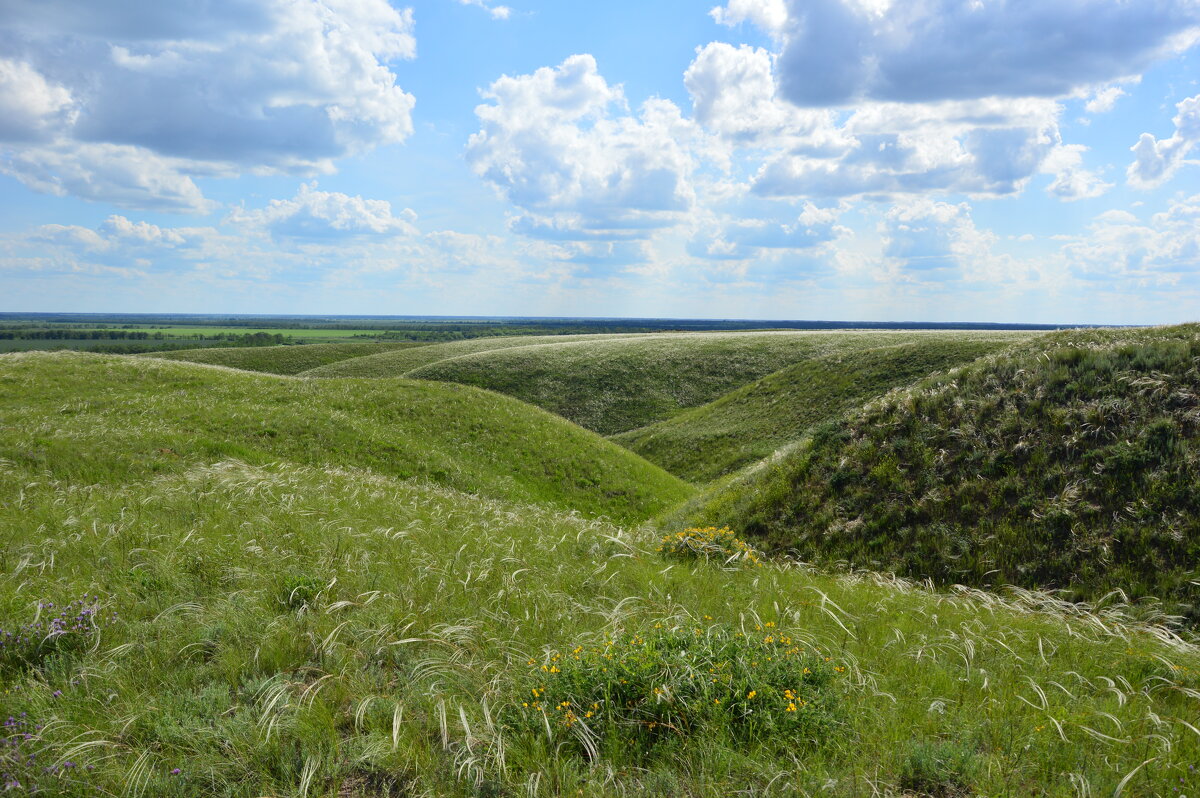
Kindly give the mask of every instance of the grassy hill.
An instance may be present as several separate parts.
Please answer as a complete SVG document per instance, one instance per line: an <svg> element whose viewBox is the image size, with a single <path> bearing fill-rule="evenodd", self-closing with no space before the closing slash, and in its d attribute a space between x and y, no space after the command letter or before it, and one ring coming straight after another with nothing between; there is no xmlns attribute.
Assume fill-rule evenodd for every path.
<svg viewBox="0 0 1200 798"><path fill-rule="evenodd" d="M1156 595L1199 619L1200 574L1200 326L1192 325L1148 330L1057 333L890 395L815 431L812 438L709 494L682 513L681 520L726 523L755 538L817 561L847 560L857 566L974 585L1008 584L1071 589L1076 596L1094 597L1118 588L1133 598Z"/></svg>
<svg viewBox="0 0 1200 798"><path fill-rule="evenodd" d="M1173 795L1198 793L1200 650L1166 630L1131 620L1121 606L1082 607L1033 592L934 591L877 573L825 574L791 561L705 560L644 524L628 524L689 495L688 488L649 463L555 416L499 395L457 385L401 380L296 380L152 359L40 354L0 356L0 702L6 722L0 754L2 783L17 795L392 798L399 796L723 796L737 794L964 796ZM1162 393L1163 368L1194 354L1195 336L1163 330L1146 339L1162 356L1130 355L1157 383L1134 382L1132 390ZM1114 333L1070 340L1091 358L1122 351ZM1164 402L1190 402L1177 380Z"/></svg>
<svg viewBox="0 0 1200 798"><path fill-rule="evenodd" d="M514 336L479 338L434 344L400 351L378 353L313 368L304 372L301 376L323 378L346 377L372 378L405 376L410 371L436 362L470 354L551 343L559 343L582 340L602 340L644 337L636 334L580 334L576 335Z"/></svg>
<svg viewBox="0 0 1200 798"><path fill-rule="evenodd" d="M407 372L409 377L462 383L498 391L562 415L580 425L609 436L667 419L684 409L699 406L794 363L838 351L849 351L905 341L928 333L898 332L804 332L722 333L671 333L635 338L577 341L478 353L441 361Z"/></svg>
<svg viewBox="0 0 1200 798"><path fill-rule="evenodd" d="M642 519L684 498L690 490L682 482L619 447L547 413L502 396L462 386L402 380L316 381L251 374L163 360L65 353L7 355L0 359L0 458L32 467L55 478L89 484L175 473L219 459L237 458L256 465L281 460L304 464L368 468L382 474L426 479L462 490L538 502L624 520Z"/></svg>
<svg viewBox="0 0 1200 798"><path fill-rule="evenodd" d="M425 346L421 343L399 342L383 342L377 343L363 342L298 345L277 347L237 347L184 350L149 354L145 356L213 365L225 366L244 370L283 375L294 375L304 371L346 360L395 351L404 351Z"/></svg>
<svg viewBox="0 0 1200 798"><path fill-rule="evenodd" d="M706 405L686 410L664 421L617 435L610 438L676 475L693 482L708 482L767 456L785 444L801 437L810 426L832 419L888 391L1011 345L1014 339L1006 335L957 333L916 336L908 343L820 355L804 360L735 390Z"/></svg>

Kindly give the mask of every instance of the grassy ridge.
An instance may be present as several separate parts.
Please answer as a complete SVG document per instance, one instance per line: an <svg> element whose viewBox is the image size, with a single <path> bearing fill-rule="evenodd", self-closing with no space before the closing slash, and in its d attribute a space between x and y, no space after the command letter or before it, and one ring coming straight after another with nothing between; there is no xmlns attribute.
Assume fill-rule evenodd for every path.
<svg viewBox="0 0 1200 798"><path fill-rule="evenodd" d="M302 376L323 378L346 377L373 378L405 376L410 371L439 361L470 354L551 343L585 340L605 340L619 338L643 337L640 335L604 334L581 334L575 335L521 336L480 338L434 344L422 348L375 354L314 368L303 373Z"/></svg>
<svg viewBox="0 0 1200 798"><path fill-rule="evenodd" d="M683 513L685 519L731 524L742 531L815 560L847 560L858 566L975 585L1008 584L1068 589L1088 598L1119 588L1133 598L1156 595L1196 618L1200 593L1200 492L1200 327L1191 325L1148 330L1059 333L891 395L815 432L812 439L740 479L733 480Z"/></svg>
<svg viewBox="0 0 1200 798"><path fill-rule="evenodd" d="M147 356L167 359L222 366L250 371L282 375L295 375L301 372L342 361L393 351L402 351L424 346L424 343L338 343L301 345L281 347L227 347L208 349L197 349L158 353L153 353Z"/></svg>
<svg viewBox="0 0 1200 798"><path fill-rule="evenodd" d="M54 795L255 796L724 795L778 792L842 797L881 794L1052 796L1195 793L1200 737L1185 724L1195 721L1200 656L1196 649L1121 623L1115 615L1082 616L1029 598L1011 603L983 594L935 595L891 579L827 576L784 565L728 570L704 563L664 560L648 532L356 470L221 461L148 478L84 485L0 460L0 615L7 630L88 594L97 624L56 638L54 648L27 648L25 660L0 659L0 690L6 711L37 731L6 764L31 789ZM666 706L694 721L654 732L645 750L598 741L590 763L558 699L605 676L597 666L606 658L677 661L679 687L700 681L705 704L637 694L647 709ZM771 687L783 671L746 664L754 697L688 661L722 640L729 654L778 644L799 646L820 677L793 716L786 693ZM743 732L793 722L801 737ZM544 713L526 706L539 688L548 703ZM758 720L748 728L738 708L750 706Z"/></svg>
<svg viewBox="0 0 1200 798"><path fill-rule="evenodd" d="M952 335L925 335L908 343L818 356L787 367L702 406L688 410L656 424L617 435L611 439L682 478L694 482L708 482L765 457L783 445L801 437L810 426L832 419L888 391L1012 344L1007 336L960 333Z"/></svg>
<svg viewBox="0 0 1200 798"><path fill-rule="evenodd" d="M582 426L609 436L663 420L687 408L703 405L735 389L799 361L829 353L905 341L928 333L866 332L800 332L663 334L633 339L572 342L474 354L438 362L409 372L410 377L470 384L504 393L564 416Z"/></svg>
<svg viewBox="0 0 1200 798"><path fill-rule="evenodd" d="M9 355L0 359L0 458L29 465L54 476L86 484L178 472L198 464L233 456L257 464L283 459L306 464L332 464L366 468L403 478L420 477L463 490L539 502L620 519L642 519L684 498L689 490L682 482L619 447L551 415L508 398L461 386L399 380L330 382L255 375L161 360L62 353Z"/></svg>

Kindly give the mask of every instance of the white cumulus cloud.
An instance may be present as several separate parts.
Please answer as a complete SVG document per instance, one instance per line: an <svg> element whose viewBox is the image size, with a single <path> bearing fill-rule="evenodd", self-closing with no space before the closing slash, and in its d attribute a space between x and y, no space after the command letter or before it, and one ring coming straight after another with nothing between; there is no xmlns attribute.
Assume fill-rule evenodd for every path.
<svg viewBox="0 0 1200 798"><path fill-rule="evenodd" d="M466 5L475 6L486 10L493 19L505 20L510 18L512 11L510 7L502 5L491 5L484 0L458 0L459 4Z"/></svg>
<svg viewBox="0 0 1200 798"><path fill-rule="evenodd" d="M1160 185L1172 177L1200 138L1200 94L1177 103L1177 114L1174 118L1175 131L1170 138L1159 140L1149 133L1143 133L1138 142L1131 150L1135 155L1135 161L1128 167L1127 174L1130 183L1139 188L1151 188Z"/></svg>
<svg viewBox="0 0 1200 798"><path fill-rule="evenodd" d="M768 33L776 33L782 31L788 20L788 10L784 0L731 0L726 6L719 6L712 9L710 14L716 23L732 27L748 20Z"/></svg>
<svg viewBox="0 0 1200 798"><path fill-rule="evenodd" d="M599 72L593 56L575 54L556 67L544 67L531 74L497 79L483 94L489 102L475 109L482 128L470 137L465 156L476 173L525 213L514 222L514 229L525 234L559 240L603 238L598 231L607 231L610 238L625 238L630 231L646 231L672 224L695 203L695 193L691 178L696 166L693 144L699 133L672 102L651 98L635 114L628 110L621 86L610 85Z"/></svg>
<svg viewBox="0 0 1200 798"><path fill-rule="evenodd" d="M1042 171L1054 176L1054 180L1046 189L1051 195L1067 201L1095 198L1107 192L1114 185L1105 182L1098 173L1083 167L1083 154L1088 149L1081 145L1065 145L1054 148L1047 156L1042 166Z"/></svg>
<svg viewBox="0 0 1200 798"><path fill-rule="evenodd" d="M1020 193L1038 173L1053 174L1052 195L1065 201L1097 196L1110 187L1096 173L1082 168L1082 147L1063 143L1059 121L1064 107L1058 100L1044 97L993 97L917 102L867 100L848 110L800 107L784 98L780 83L780 56L763 49L715 42L699 49L684 78L692 98L694 119L745 157L759 164L749 183L758 196L781 198L834 198L859 196L877 199L944 193L963 193L975 196L1002 196ZM856 4L855 13L884 14L884 4L872 9Z"/></svg>
<svg viewBox="0 0 1200 798"><path fill-rule="evenodd" d="M1173 284L1185 276L1194 279L1200 268L1200 194L1172 202L1166 211L1154 215L1144 222L1126 212L1109 212L1096 217L1087 234L1068 241L1063 248L1064 257L1074 273L1086 279L1103 280L1126 278L1161 284Z"/></svg>
<svg viewBox="0 0 1200 798"><path fill-rule="evenodd" d="M89 200L107 202L127 208L145 208L184 213L208 213L215 207L186 173L187 164L177 159L164 157L144 149L128 145L58 141L35 146L14 148L0 157L0 171L16 178L33 190L58 196L72 195Z"/></svg>
<svg viewBox="0 0 1200 798"><path fill-rule="evenodd" d="M760 257L771 252L806 250L814 250L835 239L839 231L837 224L839 209L820 208L810 203L805 203L800 213L790 218L729 217L715 223L707 223L688 241L687 252L695 257L708 260L744 260Z"/></svg>
<svg viewBox="0 0 1200 798"><path fill-rule="evenodd" d="M1118 86L1108 86L1094 92L1092 96L1085 104L1085 111L1089 113L1105 113L1113 109L1118 99L1126 95L1126 91Z"/></svg>
<svg viewBox="0 0 1200 798"><path fill-rule="evenodd" d="M413 223L417 216L408 208L394 216L390 202L347 195L343 193L319 191L314 183L302 185L294 198L285 200L271 200L265 208L252 210L237 209L230 216L231 222L265 230L277 238L304 239L323 239L368 236L411 235L417 233Z"/></svg>
<svg viewBox="0 0 1200 798"><path fill-rule="evenodd" d="M0 57L0 142L28 141L46 138L57 128L70 124L74 104L69 89L51 82L25 62Z"/></svg>

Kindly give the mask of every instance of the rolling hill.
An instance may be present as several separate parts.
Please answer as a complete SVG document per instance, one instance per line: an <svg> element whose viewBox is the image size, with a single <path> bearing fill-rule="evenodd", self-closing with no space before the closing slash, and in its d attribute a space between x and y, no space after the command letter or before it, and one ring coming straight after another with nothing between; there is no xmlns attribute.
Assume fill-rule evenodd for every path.
<svg viewBox="0 0 1200 798"><path fill-rule="evenodd" d="M341 361L395 351L404 351L425 346L421 343L399 342L367 343L369 342L294 345L277 347L232 347L197 349L150 353L145 357L151 357L228 367L237 369L282 375L291 375Z"/></svg>
<svg viewBox="0 0 1200 798"><path fill-rule="evenodd" d="M819 562L847 561L855 566L954 583L1069 589L1072 595L1092 598L1119 589L1131 598L1158 597L1196 619L1200 583L1200 326L1052 334L892 394L817 429L811 438L697 500L677 521L728 524L753 538Z"/></svg>
<svg viewBox="0 0 1200 798"><path fill-rule="evenodd" d="M477 353L441 361L407 372L408 377L468 384L506 394L556 413L600 434L613 435L667 419L685 409L702 405L791 364L834 352L870 348L939 333L858 331L820 332L669 333L635 338L576 341Z"/></svg>
<svg viewBox="0 0 1200 798"><path fill-rule="evenodd" d="M153 359L43 353L0 356L0 693L6 722L0 772L14 794L351 798L610 795L716 796L785 793L834 796L1147 795L1197 792L1200 739L1194 723L1200 687L1200 649L1166 627L1148 625L1111 601L1094 609L1029 591L935 590L876 572L826 573L787 559L731 562L666 549L659 529L638 521L691 495L687 486L637 457L562 419L504 396L459 385L391 379L301 380ZM1156 381L1132 386L1186 405L1182 380L1160 386L1180 358L1193 357L1194 337L1163 330L1143 341L1159 354L1128 354L1104 335L1058 340L1046 357L1069 370L1082 361L1054 354L1069 343L1089 357L1122 357ZM1082 372L1061 384L1056 366L1044 374L1056 391L1091 385ZM1005 362L994 354L951 378Z"/></svg>
<svg viewBox="0 0 1200 798"><path fill-rule="evenodd" d="M910 337L910 342L865 349L851 349L809 358L734 390L711 403L682 412L656 424L615 435L610 438L687 481L708 482L766 457L785 444L802 437L809 427L834 418L894 388L903 386L934 373L962 364L1012 344L1014 338L992 334L957 333L952 335L928 334Z"/></svg>
<svg viewBox="0 0 1200 798"><path fill-rule="evenodd" d="M471 354L552 343L559 343L582 340L602 340L645 337L640 334L576 334L571 335L521 336L504 336L479 338L435 344L399 351L378 353L313 368L302 373L301 376L320 378L350 377L373 378L406 376L412 370L440 361Z"/></svg>
<svg viewBox="0 0 1200 798"><path fill-rule="evenodd" d="M688 495L685 484L621 448L552 415L509 398L463 386L403 380L317 381L259 375L165 360L59 353L7 355L0 359L0 459L29 464L58 478L98 484L117 474L132 480L177 471L218 459L237 458L253 464L278 461L365 468L401 478L421 478L460 489L525 501L546 502L592 515L607 514L621 520L641 520Z"/></svg>

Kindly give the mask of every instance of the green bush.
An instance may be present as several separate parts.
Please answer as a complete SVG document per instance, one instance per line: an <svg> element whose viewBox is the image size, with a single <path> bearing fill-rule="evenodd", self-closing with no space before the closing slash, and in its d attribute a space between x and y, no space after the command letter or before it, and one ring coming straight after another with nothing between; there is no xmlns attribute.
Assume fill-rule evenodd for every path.
<svg viewBox="0 0 1200 798"><path fill-rule="evenodd" d="M590 759L650 756L661 744L705 737L798 750L823 744L841 731L840 682L848 670L812 648L801 644L769 622L746 631L733 631L721 626L666 627L662 622L645 631L628 631L528 661L528 668L514 678L506 716L510 728L532 735L549 735L552 745L566 744Z"/></svg>
<svg viewBox="0 0 1200 798"><path fill-rule="evenodd" d="M689 559L719 559L727 564L742 563L761 567L762 563L761 554L744 541L736 537L728 527L719 528L709 527L701 528L695 527L666 535L662 538L658 551L674 556Z"/></svg>

